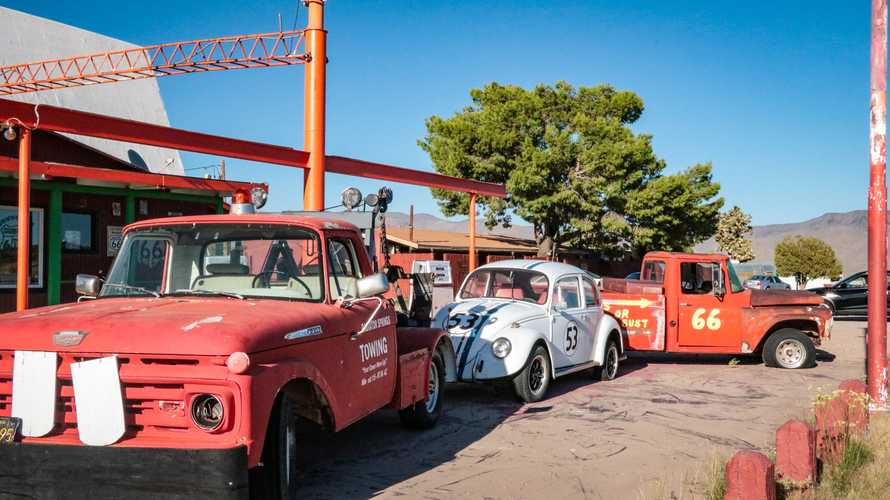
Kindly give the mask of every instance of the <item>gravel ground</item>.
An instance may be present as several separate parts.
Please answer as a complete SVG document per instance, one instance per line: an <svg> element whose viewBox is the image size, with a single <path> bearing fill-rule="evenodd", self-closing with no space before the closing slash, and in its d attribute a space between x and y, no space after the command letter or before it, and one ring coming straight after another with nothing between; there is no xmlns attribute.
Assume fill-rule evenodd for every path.
<svg viewBox="0 0 890 500"><path fill-rule="evenodd" d="M711 460L728 457L736 448L771 449L776 428L788 419L807 415L813 395L832 391L840 381L864 376L864 322L839 322L820 350L817 368L791 371L764 367L758 359L742 359L737 363L723 356L635 355L623 364L618 380L594 383L588 374L580 373L556 380L548 399L532 405L520 405L511 395L484 385L451 385L446 392L445 415L434 430L418 432L401 429L395 412L383 411L336 434L312 432L301 435L301 496L307 498L389 498L407 496L414 498L671 498L696 498L702 486L696 484Z"/></svg>

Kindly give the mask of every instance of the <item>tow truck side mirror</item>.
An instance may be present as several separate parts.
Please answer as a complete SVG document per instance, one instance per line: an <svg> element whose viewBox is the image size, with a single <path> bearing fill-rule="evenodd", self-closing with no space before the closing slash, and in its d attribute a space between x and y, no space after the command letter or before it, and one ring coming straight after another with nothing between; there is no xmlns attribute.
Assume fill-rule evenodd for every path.
<svg viewBox="0 0 890 500"><path fill-rule="evenodd" d="M357 298L367 298L379 295L385 293L389 288L389 284L385 274L383 273L376 273L359 279L356 283Z"/></svg>
<svg viewBox="0 0 890 500"><path fill-rule="evenodd" d="M96 297L101 289L101 281L97 276L86 274L77 274L75 282L75 290L77 294L92 297Z"/></svg>

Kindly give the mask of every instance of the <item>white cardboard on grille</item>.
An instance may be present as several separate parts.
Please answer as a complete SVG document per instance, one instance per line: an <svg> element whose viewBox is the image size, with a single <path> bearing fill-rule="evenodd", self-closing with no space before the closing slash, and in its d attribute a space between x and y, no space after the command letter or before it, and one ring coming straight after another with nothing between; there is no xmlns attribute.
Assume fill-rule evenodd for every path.
<svg viewBox="0 0 890 500"><path fill-rule="evenodd" d="M77 423L79 438L85 444L95 446L104 446L113 444L121 438L125 431L124 408L117 357L112 356L71 364L71 369L74 391Z"/></svg>
<svg viewBox="0 0 890 500"><path fill-rule="evenodd" d="M57 353L50 352L16 351L14 360L13 379L12 410L11 415L22 420L21 432L23 436L32 437L40 437L49 433L55 425L56 397L56 385Z"/></svg>

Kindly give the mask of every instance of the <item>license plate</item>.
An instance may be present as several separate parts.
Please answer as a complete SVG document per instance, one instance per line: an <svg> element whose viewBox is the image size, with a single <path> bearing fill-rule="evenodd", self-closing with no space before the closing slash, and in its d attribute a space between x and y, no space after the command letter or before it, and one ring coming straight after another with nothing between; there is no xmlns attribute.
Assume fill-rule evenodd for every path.
<svg viewBox="0 0 890 500"><path fill-rule="evenodd" d="M13 443L21 426L21 419L14 417L0 417L0 445L4 445Z"/></svg>

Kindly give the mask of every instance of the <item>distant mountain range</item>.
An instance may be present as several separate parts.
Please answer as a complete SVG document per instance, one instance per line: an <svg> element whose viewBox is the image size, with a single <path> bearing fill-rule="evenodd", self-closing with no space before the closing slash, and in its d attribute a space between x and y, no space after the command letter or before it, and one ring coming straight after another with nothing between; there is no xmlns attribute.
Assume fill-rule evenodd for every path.
<svg viewBox="0 0 890 500"><path fill-rule="evenodd" d="M833 247L843 266L844 275L848 275L865 269L867 252L867 214L863 209L844 213L830 213L805 221L797 223L767 225L754 227L752 240L755 254L755 263L772 263L775 247L784 237L797 235L812 236L821 239ZM424 229L459 232L463 233L467 232L467 220L454 221L441 218L428 214L415 214L415 227ZM507 229L498 226L490 231L485 228L481 218L476 225L480 234L492 234L507 235L520 238L533 239L533 228L528 225L515 225ZM393 227L408 227L408 214L396 212L386 213L387 224ZM711 239L697 246L695 251L706 252L716 251L716 243Z"/></svg>
<svg viewBox="0 0 890 500"><path fill-rule="evenodd" d="M867 257L867 213L864 209L841 213L828 213L809 220L797 223L767 225L754 227L752 240L756 263L773 263L774 248L784 237L798 235L815 237L828 243L834 250L843 267L843 274L848 275L865 269ZM717 245L711 238L696 247L696 251L716 251Z"/></svg>

